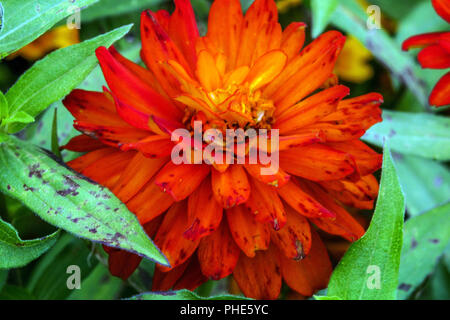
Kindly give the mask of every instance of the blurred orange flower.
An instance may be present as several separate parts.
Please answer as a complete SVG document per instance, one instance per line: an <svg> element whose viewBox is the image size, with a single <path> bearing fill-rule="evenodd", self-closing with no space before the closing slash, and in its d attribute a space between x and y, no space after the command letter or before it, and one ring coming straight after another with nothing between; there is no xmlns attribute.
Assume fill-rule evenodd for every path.
<svg viewBox="0 0 450 320"><path fill-rule="evenodd" d="M9 58L13 58L17 56L21 56L26 59L30 61L34 61L42 57L51 51L69 46L74 44L79 43L79 33L78 29L70 29L64 25L55 28L47 32L37 39L31 43L14 53L9 56Z"/></svg>
<svg viewBox="0 0 450 320"><path fill-rule="evenodd" d="M142 56L146 69L124 58L113 48L98 48L97 56L109 87L103 93L75 90L63 102L76 119L73 126L84 134L74 138L64 148L88 153L68 163L72 168L112 190L135 214L145 229L169 260L171 268L156 266L152 290L193 289L208 279L218 280L232 274L240 289L247 297L275 299L279 296L283 279L294 291L309 297L317 290L326 287L332 268L327 251L316 228L354 242L364 234L364 229L343 205L371 210L379 186L373 174L381 166L381 156L359 140L368 128L381 120L382 95L375 93L348 99L349 89L341 84L323 90L319 89L330 78L337 58L345 42L345 37L337 31L327 32L304 48L305 24L293 21L284 31L278 22L277 6L273 0L256 0L243 16L239 0L217 0L212 4L206 36L200 38L191 4L188 0L176 0L174 13L145 11L141 15ZM192 130L193 121L201 121L204 128L279 129L280 169L269 175L260 174L264 164L175 164L169 159L174 145L170 135L177 127ZM140 256L107 247L111 273L126 279L140 263Z"/></svg>

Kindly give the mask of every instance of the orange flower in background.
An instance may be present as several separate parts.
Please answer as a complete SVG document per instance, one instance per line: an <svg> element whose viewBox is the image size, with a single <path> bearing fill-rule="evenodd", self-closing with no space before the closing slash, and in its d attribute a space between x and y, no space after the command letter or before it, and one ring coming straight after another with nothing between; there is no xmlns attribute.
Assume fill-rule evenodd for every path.
<svg viewBox="0 0 450 320"><path fill-rule="evenodd" d="M283 282L304 296L311 296L316 290L326 287L332 268L327 251L316 229L354 241L364 235L364 229L344 206L371 210L378 191L378 184L372 173L380 168L382 157L359 140L367 129L381 120L382 97L375 93L348 99L349 89L341 84L320 91L331 75L346 38L337 31L327 32L304 48L305 24L294 22L283 31L279 24L276 5L273 0L256 0L243 16L239 0L217 0L212 4L206 36L200 38L190 1L176 0L176 11L143 12L141 22L142 56L146 69L124 58L113 48L98 48L97 55L109 88L101 92L74 90L63 102L76 119L73 126L84 134L74 138L64 147L69 150L88 153L68 163L71 167L112 190L137 217L147 232L169 260L171 268L156 266L152 290L193 289L208 279L218 280L232 274L243 293L248 297L274 299L278 297ZM201 121L205 129L250 128L280 129L280 169L270 175L261 175L262 164L174 164L169 157L175 144L171 140L171 133L178 128L192 129L193 121ZM109 255L111 273L126 279L137 267L141 258L125 251L105 247Z"/></svg>
<svg viewBox="0 0 450 320"><path fill-rule="evenodd" d="M445 69L450 68L450 32L435 32L414 36L408 39L403 44L403 50L408 50L412 48L423 48L418 55L418 60L423 68L438 69ZM441 78L434 88L430 96L429 101L430 105L441 106L450 105L450 72ZM432 3L437 13L445 20L450 23L450 0L432 0Z"/></svg>
<svg viewBox="0 0 450 320"><path fill-rule="evenodd" d="M64 25L55 28L47 32L31 43L14 53L9 56L9 58L13 58L17 56L21 56L26 59L30 61L38 60L46 54L54 50L66 47L74 44L79 43L79 29L70 29Z"/></svg>

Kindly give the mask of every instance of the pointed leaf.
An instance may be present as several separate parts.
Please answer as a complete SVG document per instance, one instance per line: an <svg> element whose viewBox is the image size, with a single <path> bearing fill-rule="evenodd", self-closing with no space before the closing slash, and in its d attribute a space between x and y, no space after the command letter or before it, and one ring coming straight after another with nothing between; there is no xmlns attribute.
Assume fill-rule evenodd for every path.
<svg viewBox="0 0 450 320"><path fill-rule="evenodd" d="M136 218L109 190L89 180L85 177L59 164L42 150L12 137L0 143L0 166L9 169L0 171L0 190L6 194L21 201L43 219L47 222L84 238L111 246L134 252L164 265L168 265L168 261L148 237Z"/></svg>

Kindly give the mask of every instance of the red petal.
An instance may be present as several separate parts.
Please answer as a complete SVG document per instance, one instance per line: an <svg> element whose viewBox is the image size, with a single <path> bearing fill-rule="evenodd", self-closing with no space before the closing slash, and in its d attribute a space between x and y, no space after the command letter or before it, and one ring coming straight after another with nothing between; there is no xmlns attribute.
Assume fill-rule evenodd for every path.
<svg viewBox="0 0 450 320"><path fill-rule="evenodd" d="M421 50L418 55L418 59L420 63L423 68L438 69L444 69L450 67L450 53L438 44L434 44L436 45L431 45Z"/></svg>
<svg viewBox="0 0 450 320"><path fill-rule="evenodd" d="M450 2L447 0L432 0L432 3L437 13L445 20L449 23L450 23Z"/></svg>
<svg viewBox="0 0 450 320"><path fill-rule="evenodd" d="M88 152L100 149L106 147L103 143L86 135L80 135L73 138L65 145L61 147L61 149L70 150L70 151L79 152Z"/></svg>
<svg viewBox="0 0 450 320"><path fill-rule="evenodd" d="M448 73L442 77L436 85L433 90L430 96L430 104L438 107L448 105L450 105L450 73Z"/></svg>
<svg viewBox="0 0 450 320"><path fill-rule="evenodd" d="M170 38L175 42L178 47L183 53L190 65L195 66L197 61L195 47L196 40L199 36L195 15L191 5L190 0L175 0L175 10L170 18L168 29Z"/></svg>

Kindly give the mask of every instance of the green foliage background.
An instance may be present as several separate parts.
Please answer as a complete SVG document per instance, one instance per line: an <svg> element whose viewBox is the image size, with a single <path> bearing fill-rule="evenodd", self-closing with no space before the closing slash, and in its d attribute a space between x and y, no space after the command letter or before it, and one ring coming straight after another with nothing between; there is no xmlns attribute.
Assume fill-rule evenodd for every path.
<svg viewBox="0 0 450 320"><path fill-rule="evenodd" d="M128 58L140 63L139 17L142 9L173 9L173 3L163 0L77 0L72 5L82 6L80 35L82 43L50 53L38 62L32 63L21 58L0 61L0 208L0 299L112 299L132 297L136 299L233 299L243 297L227 296L228 280L208 282L194 292L181 291L169 296L159 296L148 292L155 262L167 263L165 258L146 236L130 212L109 192L75 176L59 163L61 158L66 162L77 155L66 151L59 153L58 146L67 143L76 133L72 126L73 118L61 104L61 99L75 87L99 91L105 83L94 54L95 47L114 45ZM347 83L353 96L375 91L384 95L383 122L374 126L362 139L384 154L380 195L371 225L366 235L352 246L334 272L328 290L317 294L316 299L450 299L450 175L448 164L450 157L450 124L448 107L437 109L428 106L427 100L433 86L446 70L422 70L416 60L416 52L401 52L401 44L408 37L420 33L449 30L449 25L435 13L429 0L370 0L371 4L379 5L383 16L395 26L389 30L370 31L366 28L367 14L356 0L304 0L301 5L294 5L279 15L283 27L293 21L304 21L309 25L308 42L326 29L338 29L359 39L371 52L374 58L370 63L376 72L372 78L361 84ZM54 26L65 22L69 2L65 0L42 0L40 9L35 11L35 0L2 0L1 4L0 57L5 57L31 42ZM123 222L108 219L106 207L119 208L135 232L111 239L112 245L136 252L146 257L136 273L126 282L110 276L106 266L107 257L98 241L105 242L104 235L120 231ZM68 198L41 199L28 191L39 188L38 176L47 177L52 176L48 189L54 192L68 191ZM380 265L386 275L382 288L377 291L365 290L368 279L367 265ZM206 0L192 0L201 33L205 33L210 2ZM67 276L66 270L69 265L80 265L82 281L81 290L69 290L66 284ZM103 195L105 208L97 210L99 215L92 218L89 214L96 202L91 192ZM97 233L87 232L95 219ZM48 214L49 208L59 211L57 217ZM241 0L244 8L248 8L252 0ZM84 225L72 222L76 219L87 219ZM79 210L76 202L88 204ZM52 156L38 147L54 151Z"/></svg>

